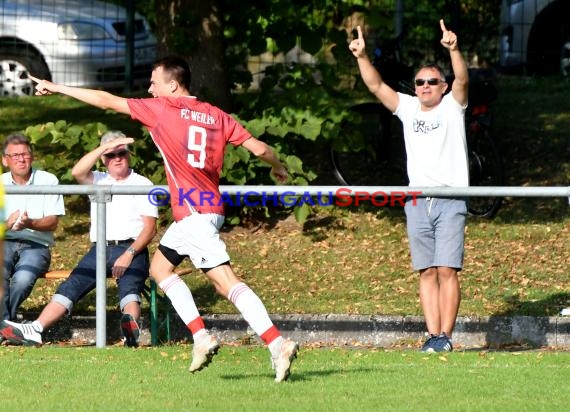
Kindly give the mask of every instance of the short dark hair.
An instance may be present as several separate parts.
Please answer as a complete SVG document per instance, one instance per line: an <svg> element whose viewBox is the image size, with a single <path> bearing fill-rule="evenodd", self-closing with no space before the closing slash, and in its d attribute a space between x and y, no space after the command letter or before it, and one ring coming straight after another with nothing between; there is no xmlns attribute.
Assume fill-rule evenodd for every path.
<svg viewBox="0 0 570 412"><path fill-rule="evenodd" d="M429 63L422 66L416 71L415 76L417 76L417 72L418 74L420 70L425 69L433 69L438 71L442 79L445 80L446 78L446 76L444 70L437 64L433 63Z"/></svg>
<svg viewBox="0 0 570 412"><path fill-rule="evenodd" d="M31 153L32 153L32 147L30 142L27 137L23 134L18 132L11 134L7 136L3 144L3 153L6 154L6 150L8 145L12 144L19 145L26 145Z"/></svg>
<svg viewBox="0 0 570 412"><path fill-rule="evenodd" d="M156 61L153 65L152 69L154 70L159 67L162 67L164 71L170 75L172 79L177 81L180 85L190 91L191 75L191 71L189 66L187 62L184 58L174 55L170 55L162 58Z"/></svg>

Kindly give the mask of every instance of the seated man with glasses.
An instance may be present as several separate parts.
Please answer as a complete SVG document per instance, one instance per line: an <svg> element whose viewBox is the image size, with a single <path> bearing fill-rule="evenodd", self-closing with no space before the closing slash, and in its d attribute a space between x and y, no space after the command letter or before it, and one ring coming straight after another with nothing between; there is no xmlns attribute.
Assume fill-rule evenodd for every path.
<svg viewBox="0 0 570 412"><path fill-rule="evenodd" d="M16 320L17 312L21 304L30 294L38 278L49 270L51 259L50 247L54 245L54 231L58 225L59 217L65 214L63 196L48 194L26 194L11 194L5 196L5 220L6 238L4 244L4 271L3 284L5 292L2 309L2 320ZM28 138L20 133L12 133L5 139L3 146L3 166L9 170L1 175L4 186L58 185L59 181L53 174L31 167L34 160L32 148Z"/></svg>
<svg viewBox="0 0 570 412"><path fill-rule="evenodd" d="M137 347L140 332L139 325L141 296L145 282L149 274L149 253L147 247L156 233L157 207L151 203L146 195L113 195L111 201L106 204L106 272L116 280L122 315L120 325L124 338L124 346ZM37 345L43 343L41 333L73 309L73 305L96 287L96 260L97 216L96 203L91 202L91 223L90 236L92 247L73 270L69 277L58 288L50 303L44 308L37 319L30 324L20 324L4 320L0 326L0 335L12 343L20 343L30 345ZM124 186L141 186L152 185L151 181L130 169L128 145L134 140L117 131L109 131L103 135L99 146L82 157L72 170L72 175L81 184ZM100 158L107 170L104 172L91 170Z"/></svg>

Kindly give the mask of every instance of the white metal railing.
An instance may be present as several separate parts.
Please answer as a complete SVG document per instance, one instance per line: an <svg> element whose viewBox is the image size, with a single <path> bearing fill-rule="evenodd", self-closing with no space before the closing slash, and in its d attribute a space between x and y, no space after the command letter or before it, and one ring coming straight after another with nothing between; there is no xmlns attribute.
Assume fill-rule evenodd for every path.
<svg viewBox="0 0 570 412"><path fill-rule="evenodd" d="M227 186L221 185L219 190L225 194L237 196L249 196L264 195L276 197L285 196L335 196L338 192L346 196L358 196L383 194L387 196L400 196L407 193L419 196L444 197L454 196L469 197L567 197L570 204L570 186L538 187L519 187L513 186L493 187L479 186L457 188L453 187L419 187L397 186L243 186ZM73 195L90 195L92 201L97 204L96 283L96 347L101 348L106 346L106 270L105 266L106 258L106 203L110 201L113 195L124 194L147 195L151 202L151 196L158 194L168 194L168 186L128 186L76 185L61 185L55 186L33 185L21 186L11 185L5 187L5 193L10 194L50 194Z"/></svg>
<svg viewBox="0 0 570 412"><path fill-rule="evenodd" d="M506 197L570 197L570 186L481 186L459 187L419 187L397 186L298 186L278 185L274 186L244 185L221 185L219 191L233 195L243 194L247 192L261 193L292 194L290 193L301 195L305 194L316 195L336 192L342 189L350 189L354 192L361 191L370 193L381 192L389 195L394 192L421 192L423 196L442 197L450 196L481 197L495 196ZM105 195L122 194L148 194L154 189L168 190L168 186L110 186L88 185L69 185L47 186L35 185L33 186L6 186L5 190L7 194L79 194L87 195L100 193Z"/></svg>

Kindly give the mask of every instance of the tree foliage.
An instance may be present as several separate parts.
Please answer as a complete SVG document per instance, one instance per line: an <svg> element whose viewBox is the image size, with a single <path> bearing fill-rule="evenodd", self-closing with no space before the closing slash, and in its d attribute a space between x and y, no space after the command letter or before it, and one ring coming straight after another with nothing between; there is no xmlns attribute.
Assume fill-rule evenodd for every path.
<svg viewBox="0 0 570 412"><path fill-rule="evenodd" d="M363 86L355 62L347 47L352 28L358 24L363 25L369 45L394 37L397 20L394 13L396 0L313 0L241 0L149 0L136 2L137 8L150 20L160 44L160 55L175 53L187 57L193 71L192 90L194 94L231 112L254 135L274 147L291 172L291 184L308 185L320 171L306 163L307 154L322 151L332 142L343 140L343 126L348 122L359 122L347 108L359 101L374 99ZM401 0L404 5L401 21L404 29L403 57L410 66L415 66L427 60L447 63L448 59L439 43L441 36L438 22L441 17L459 34L460 47L469 61L487 65L495 64L499 8L496 0ZM260 161L253 161L244 149L229 147L226 154L222 177L222 184L272 184L265 167ZM41 139L51 138L71 149L77 144L83 145L82 153L94 143L88 140L101 131L94 125L81 132L65 124L38 125L34 132ZM164 183L164 175L157 176L158 153L146 147L136 149L141 161L139 169L154 176L156 183ZM309 64L283 58L295 46L312 58ZM263 73L254 73L248 64L255 55L267 59L257 68ZM262 79L254 89L254 77Z"/></svg>

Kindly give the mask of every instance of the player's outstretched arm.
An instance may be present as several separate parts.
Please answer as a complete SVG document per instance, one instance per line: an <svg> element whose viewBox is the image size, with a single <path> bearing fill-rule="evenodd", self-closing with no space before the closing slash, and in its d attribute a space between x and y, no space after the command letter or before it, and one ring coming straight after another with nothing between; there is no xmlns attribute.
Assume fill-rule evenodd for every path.
<svg viewBox="0 0 570 412"><path fill-rule="evenodd" d="M69 96L85 103L105 110L109 109L126 114L130 114L130 110L127 103L127 99L101 90L87 89L68 86L51 82L51 81L39 79L33 76L27 75L30 79L37 83L35 95L47 95L55 93L63 94Z"/></svg>
<svg viewBox="0 0 570 412"><path fill-rule="evenodd" d="M288 178L288 172L284 166L277 157L270 146L252 136L241 144L242 146L251 152L260 159L272 166L272 175L280 182L285 182Z"/></svg>

